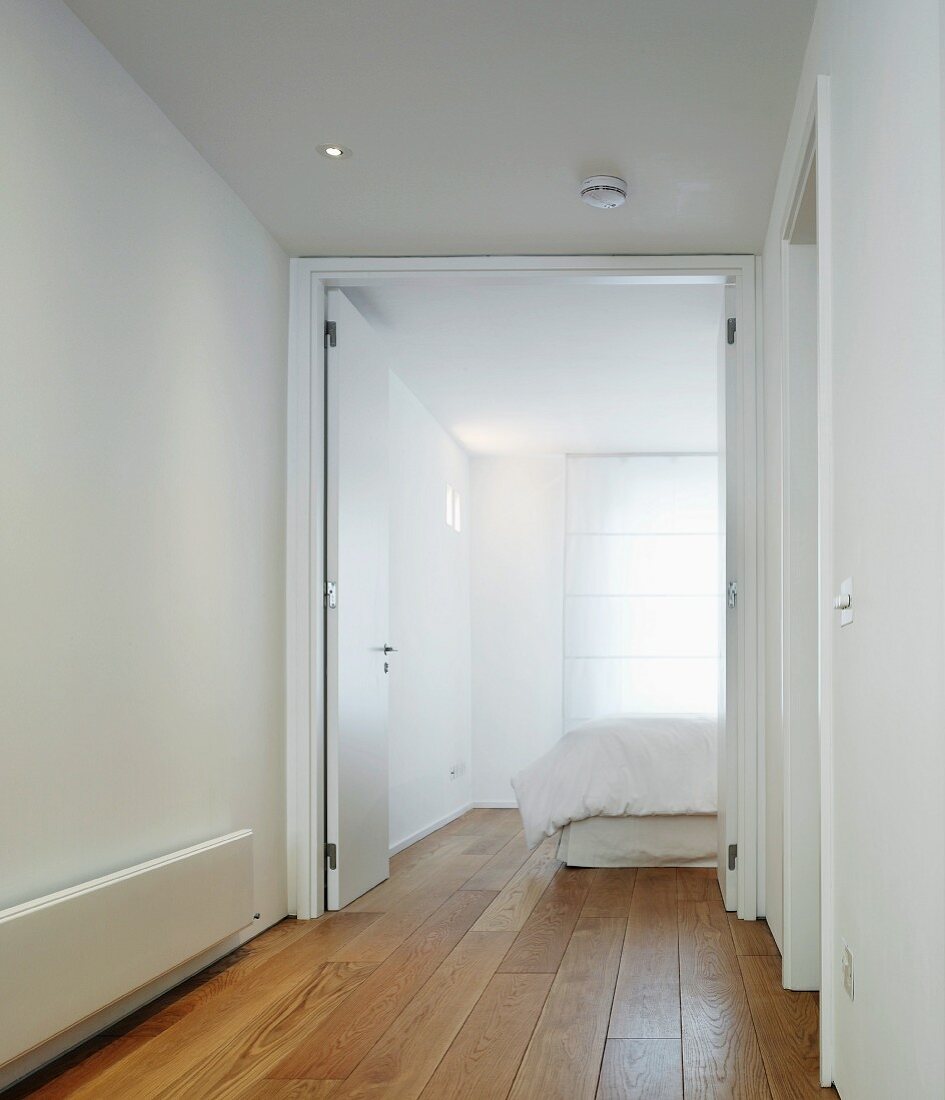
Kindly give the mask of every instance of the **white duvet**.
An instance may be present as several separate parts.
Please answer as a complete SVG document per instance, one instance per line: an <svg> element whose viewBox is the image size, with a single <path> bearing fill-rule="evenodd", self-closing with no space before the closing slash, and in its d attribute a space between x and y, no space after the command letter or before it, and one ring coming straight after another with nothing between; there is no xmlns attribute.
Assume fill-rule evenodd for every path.
<svg viewBox="0 0 945 1100"><path fill-rule="evenodd" d="M545 755L511 779L523 820L526 841L530 849L571 822L597 816L642 816L662 814L711 814L717 812L717 719L712 715L620 715L589 722L568 733Z"/></svg>

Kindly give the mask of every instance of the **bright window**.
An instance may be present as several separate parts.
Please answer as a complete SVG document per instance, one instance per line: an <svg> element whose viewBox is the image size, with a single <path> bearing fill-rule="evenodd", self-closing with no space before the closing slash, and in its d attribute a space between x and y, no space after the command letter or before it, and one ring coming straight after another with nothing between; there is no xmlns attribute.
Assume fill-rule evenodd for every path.
<svg viewBox="0 0 945 1100"><path fill-rule="evenodd" d="M452 529L457 532L461 532L461 501L459 492L450 485L446 485L446 523Z"/></svg>
<svg viewBox="0 0 945 1100"><path fill-rule="evenodd" d="M565 563L565 728L614 713L715 713L718 705L721 596L717 456L640 456L569 456L567 463L567 509Z"/></svg>

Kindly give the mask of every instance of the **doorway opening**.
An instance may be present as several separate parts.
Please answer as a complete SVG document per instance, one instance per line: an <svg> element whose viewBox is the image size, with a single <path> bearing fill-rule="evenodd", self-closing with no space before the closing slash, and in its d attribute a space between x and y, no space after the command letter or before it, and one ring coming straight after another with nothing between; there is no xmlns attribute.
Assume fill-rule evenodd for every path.
<svg viewBox="0 0 945 1100"><path fill-rule="evenodd" d="M567 404L588 410L577 422L586 435L577 441L560 438L555 445L539 442L528 459L557 452L564 470L578 459L597 458L592 479L613 482L615 470L629 485L642 467L641 457L658 458L648 476L663 477L676 459L710 451L721 475L713 474L713 508L722 507L722 525L726 524L726 509L739 520L724 542L739 574L733 578L725 553L716 552L712 592L662 593L677 600L665 600L665 613L689 618L690 629L662 634L668 652L624 651L618 646L639 644L628 622L605 624L609 614L600 605L593 611L601 621L595 626L585 605L577 614L573 605L586 594L569 590L559 573L557 599L571 608L557 632L569 631L570 662L561 647L556 660L545 662L549 669L556 664L558 736L567 730L570 718L595 716L582 713L589 705L611 710L614 702L634 710L665 710L665 704L644 697L659 680L655 663L687 663L687 675L699 664L703 680L709 667L717 667L729 641L728 677L738 700L727 708L719 736L721 756L736 781L723 792L719 816L731 838L733 870L730 874L727 845L719 861L725 901L749 920L756 915L757 866L755 854L757 822L754 781L757 766L756 693L753 678L757 660L755 521L757 486L754 434L756 391L754 384L753 263L750 259L715 259L605 260L588 258L492 261L295 261L296 310L293 328L301 369L294 380L294 414L307 407L308 417L300 416L299 434L291 443L301 451L304 438L316 441L299 465L309 480L310 541L305 548L305 533L294 523L289 528L298 535L295 550L307 550L311 571L302 569L303 555L298 554L290 586L310 583L325 604L325 583L331 583L335 607L331 610L314 605L310 632L293 631L290 641L290 662L297 670L300 664L291 655L292 645L300 643L314 659L311 668L325 667L328 678L319 685L317 675L310 685L310 719L306 729L305 712L290 731L290 761L294 762L290 784L290 843L295 846L295 903L300 915L342 905L384 876L388 853L443 822L435 807L426 812L429 823L412 813L422 800L422 792L405 773L403 753L391 747L388 776L396 775L393 782L382 780L383 752L380 739L372 744L364 734L371 721L362 682L353 678L357 661L344 659L344 622L345 598L357 602L364 592L353 595L338 571L344 566L338 557L347 534L356 531L362 545L373 545L377 554L383 515L380 499L365 507L384 461L375 453L372 472L365 461L380 433L365 422L363 411L373 409L377 402L362 389L371 385L369 370L359 381L358 368L344 367L346 379L332 383L332 373L343 365L344 330L363 329L360 358L386 359L385 369L390 368L390 355L376 344L391 327L390 312L399 295L432 330L449 331L455 359L462 359L463 327L449 324L447 299L450 295L467 309L479 302L476 331L486 334L486 377L479 379L478 393L465 394L473 402L451 414L447 408L463 372L461 362L457 373L420 366L420 375L411 377L406 369L390 371L389 392L398 391L401 405L409 404L417 416L437 412L443 434L486 466L531 431L542 432L541 417L527 422L521 415L523 407L545 413L554 420L554 397L564 386ZM581 349L591 344L588 325L575 324L571 333L558 332L558 343L571 341L566 348L548 351L548 361L557 356L564 373L544 386L525 370L519 379L506 361L504 371L499 362L514 344L515 323L529 313L528 298L540 297L543 289L553 301L548 315L574 316L579 299L623 293L630 302L635 289L642 300L687 292L713 299L712 355L717 357L708 376L713 433L720 430L726 437L699 444L695 430L686 437L687 415L702 403L694 389L687 397L685 382L674 394L675 408L627 404L623 420L635 423L635 431L608 438L605 421L620 421L620 403L628 398L613 387L614 378L620 380L619 363L615 363L609 399L588 358L582 371ZM464 480L463 470L436 470L442 485L425 487L422 480L436 462L434 458L401 475L401 503L415 509L420 496L428 500L443 531L429 537L453 540L442 544L443 554L460 551L463 542L477 528L477 512L484 510L476 491L488 478ZM383 693L402 672L408 657L392 623L371 626L372 636L357 643L365 677ZM468 752L452 748L448 737L446 746L431 745L417 756L421 765L429 756L446 775L435 777L432 785L453 784L469 788L468 803L496 805L501 799L489 797L483 785L474 797L469 773L472 763ZM688 529L681 516L648 518L645 510L634 514L633 523L656 524L652 532L613 531L618 538L643 537L675 538L679 551L687 538L699 538L703 528ZM713 653L703 652L694 624L697 601L712 601L714 619L721 627L719 646ZM514 396L515 384L521 383L525 407L506 406L506 416L474 415L476 399ZM442 672L425 678L460 710L466 705L461 685L449 684ZM540 492L522 482L516 508L519 521L533 514ZM488 577L478 587L474 606L480 610L503 598L501 582L491 588ZM587 513L582 521L591 523L586 535L576 528L568 538L590 542L609 534L596 528L602 520ZM491 292L495 301L507 300L510 319L504 340L495 308L483 308ZM661 365L657 354L649 367L654 386L666 386L673 364ZM426 593L414 590L406 599L411 619L423 619ZM359 851L350 885L344 884L345 855L355 844ZM634 680L634 661L653 661L642 695L639 675ZM376 597L380 571L361 566L357 569L372 580L363 589ZM600 592L585 595L618 599L628 604L642 594L635 592ZM345 732L338 707L350 687L352 702ZM320 855L330 844L326 895ZM718 545L719 528L715 518L704 533ZM318 490L327 473L326 511L322 509ZM738 580L738 600L730 600L728 582ZM601 653L584 652L590 641L605 647ZM673 427L686 439L682 446L670 439ZM640 329L651 306L644 303L637 323ZM688 490L678 485L672 492L682 502ZM381 392L381 371L374 372L376 394ZM328 778L324 798L318 798L322 777ZM345 420L344 400L357 414ZM372 867L361 882L358 864ZM430 648L420 662L432 669ZM442 362L450 362L449 346L441 349ZM366 537L364 515L369 515L372 534ZM515 804L506 779L506 804ZM404 594L400 594L400 622L404 622ZM327 320L335 322L330 337L325 338ZM382 828L384 813L389 813L390 831ZM358 808L345 823L345 807ZM594 386L604 399L594 406ZM564 562L564 538L556 551ZM342 494L346 494L352 506L348 515ZM488 376L489 359L499 372ZM496 445L497 428L506 436ZM431 568L437 568L436 555L430 554ZM327 433L320 438L321 423L327 423ZM662 331L668 344L671 324ZM696 514L690 507L688 515L690 526ZM548 641L536 632L537 645ZM542 704L546 705L551 693L543 693ZM345 400L343 386L353 387ZM577 476L565 473L563 484ZM396 597L388 605L393 609L399 605ZM617 651L605 649L608 644L617 644ZM444 517L444 501L452 515ZM697 678L687 682L694 692ZM562 494L561 521L566 511ZM426 264L442 269L431 273ZM669 522L670 530L655 529ZM384 726L374 715L376 729ZM418 661L416 649L408 659ZM599 486L588 491L600 496ZM289 686L302 687L293 678ZM620 676L612 674L620 663ZM682 607L687 598L694 606ZM393 561L388 547L387 564ZM354 455L345 450L352 443ZM545 363L553 371L556 363Z"/></svg>

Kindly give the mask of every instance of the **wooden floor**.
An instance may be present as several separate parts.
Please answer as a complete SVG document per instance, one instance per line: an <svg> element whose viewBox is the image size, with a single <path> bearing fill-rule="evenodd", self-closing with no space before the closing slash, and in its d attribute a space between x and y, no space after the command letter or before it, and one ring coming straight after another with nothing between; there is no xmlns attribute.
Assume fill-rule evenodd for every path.
<svg viewBox="0 0 945 1100"><path fill-rule="evenodd" d="M527 853L515 810L475 810L391 859L391 878L347 908L313 922L284 921L133 1017L13 1090L11 1096L123 1098L360 1098L365 1097L542 1100L657 1100L742 1098L784 1100L825 1095L817 1085L817 997L783 991L776 947L764 923L737 922L723 908L713 871L667 869L569 870L554 859L555 841Z"/></svg>

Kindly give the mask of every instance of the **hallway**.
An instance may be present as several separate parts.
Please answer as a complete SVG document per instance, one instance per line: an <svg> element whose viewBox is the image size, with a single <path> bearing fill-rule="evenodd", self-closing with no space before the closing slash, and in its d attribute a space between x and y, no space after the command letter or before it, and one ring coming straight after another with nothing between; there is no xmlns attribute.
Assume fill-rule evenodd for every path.
<svg viewBox="0 0 945 1100"><path fill-rule="evenodd" d="M307 923L286 920L13 1092L11 1096L142 1098L172 1097L265 1100L307 1097L468 1098L521 1100L731 1098L786 1100L822 1095L817 1083L817 1004L815 995L782 990L778 951L764 923L740 922L723 910L714 871L699 869L567 869L554 858L554 839L527 854L514 810L474 810L392 858L391 878L340 912Z"/></svg>

